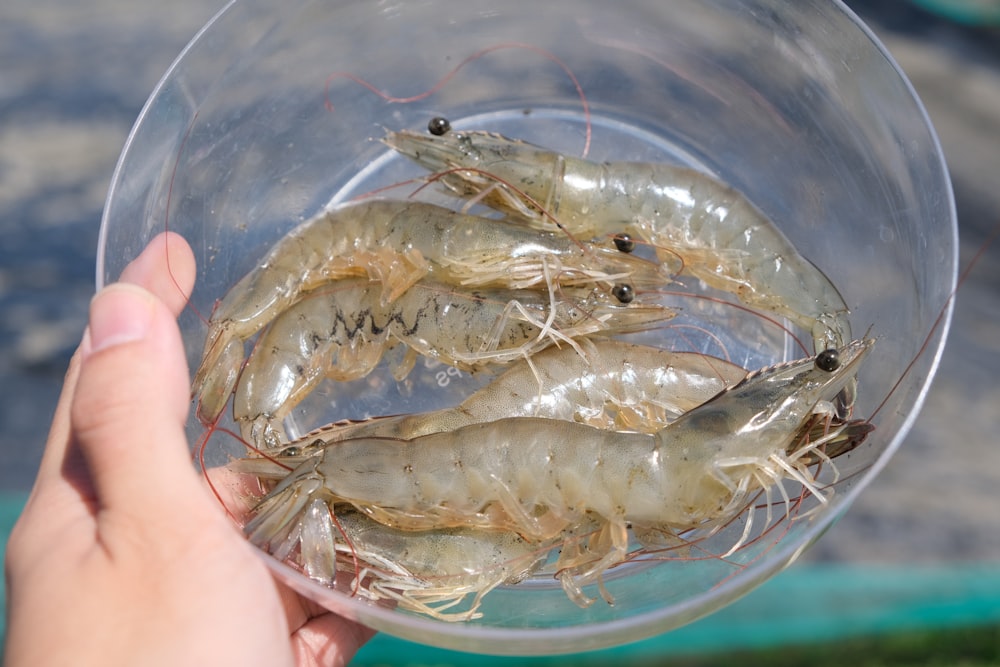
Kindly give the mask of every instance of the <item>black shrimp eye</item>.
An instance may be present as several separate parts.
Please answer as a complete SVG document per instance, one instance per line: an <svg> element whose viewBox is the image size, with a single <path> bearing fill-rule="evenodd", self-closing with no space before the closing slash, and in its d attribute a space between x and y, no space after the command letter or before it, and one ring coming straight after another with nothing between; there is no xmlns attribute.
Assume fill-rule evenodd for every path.
<svg viewBox="0 0 1000 667"><path fill-rule="evenodd" d="M634 290L632 286L624 283L618 283L612 289L612 295L621 303L626 304L630 303L634 300L635 296Z"/></svg>
<svg viewBox="0 0 1000 667"><path fill-rule="evenodd" d="M301 455L301 448L297 446L290 446L282 450L282 454L286 456L295 457Z"/></svg>
<svg viewBox="0 0 1000 667"><path fill-rule="evenodd" d="M451 130L450 122L445 117L433 117L428 124L428 131L433 135L438 136L442 136Z"/></svg>
<svg viewBox="0 0 1000 667"><path fill-rule="evenodd" d="M827 372L832 372L838 369L841 364L838 351L834 347L821 352L816 356L815 363L816 367Z"/></svg>
<svg viewBox="0 0 1000 667"><path fill-rule="evenodd" d="M630 253L634 251L636 243L628 233L620 233L613 236L613 242L618 250L624 253Z"/></svg>

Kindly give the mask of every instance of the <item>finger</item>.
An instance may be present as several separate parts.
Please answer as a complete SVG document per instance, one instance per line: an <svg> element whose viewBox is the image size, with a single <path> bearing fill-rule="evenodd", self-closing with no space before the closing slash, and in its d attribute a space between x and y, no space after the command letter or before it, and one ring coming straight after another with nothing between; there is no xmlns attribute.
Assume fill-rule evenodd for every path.
<svg viewBox="0 0 1000 667"><path fill-rule="evenodd" d="M194 283L196 266L193 252L182 236L172 232L166 232L160 234L149 243L140 255L127 266L122 273L120 280L141 286L162 300L174 315L178 315L186 304Z"/></svg>
<svg viewBox="0 0 1000 667"><path fill-rule="evenodd" d="M118 283L103 289L91 303L89 331L90 349L83 352L76 393L71 406L71 437L85 460L100 508L140 515L157 504L170 504L177 494L203 493L188 452L184 428L188 406L188 372L179 330L170 310L150 292L133 285Z"/></svg>
<svg viewBox="0 0 1000 667"><path fill-rule="evenodd" d="M365 643L374 635L376 631L337 615L331 611L312 618L294 632L292 645L300 664L335 665L346 666Z"/></svg>

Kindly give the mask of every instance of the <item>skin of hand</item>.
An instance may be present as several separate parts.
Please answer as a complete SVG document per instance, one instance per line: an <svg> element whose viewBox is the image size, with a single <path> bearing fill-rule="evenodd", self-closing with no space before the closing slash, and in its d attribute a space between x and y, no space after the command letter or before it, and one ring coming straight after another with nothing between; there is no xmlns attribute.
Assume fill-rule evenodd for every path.
<svg viewBox="0 0 1000 667"><path fill-rule="evenodd" d="M191 249L177 234L161 234L123 273L120 283L108 286L94 297L82 343L71 361L34 488L8 542L6 562L8 621L4 659L8 667L58 665L344 665L374 631L316 606L278 582L227 517L192 464L184 427L189 407L189 374L176 320L194 283L195 263Z"/></svg>

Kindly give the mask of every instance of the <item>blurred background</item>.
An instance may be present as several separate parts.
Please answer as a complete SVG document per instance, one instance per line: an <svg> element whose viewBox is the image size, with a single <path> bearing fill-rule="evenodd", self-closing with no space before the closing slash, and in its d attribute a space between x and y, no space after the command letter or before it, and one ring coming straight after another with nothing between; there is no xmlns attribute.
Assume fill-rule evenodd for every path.
<svg viewBox="0 0 1000 667"><path fill-rule="evenodd" d="M901 450L840 522L793 567L730 608L672 634L609 651L516 664L600 664L611 658L631 664L829 664L1000 665L1000 382L1000 242L987 251L959 292L949 343L923 412ZM0 512L0 537L3 543L29 491L66 366L84 326L92 291L99 221L112 171L128 132L154 85L190 38L224 3L220 0L127 1L5 0L0 5ZM874 31L910 78L938 133L951 171L959 216L962 267L966 265L1000 223L1000 1L860 0L847 3ZM354 664L514 664L515 660L491 659L420 648L381 636L364 649Z"/></svg>

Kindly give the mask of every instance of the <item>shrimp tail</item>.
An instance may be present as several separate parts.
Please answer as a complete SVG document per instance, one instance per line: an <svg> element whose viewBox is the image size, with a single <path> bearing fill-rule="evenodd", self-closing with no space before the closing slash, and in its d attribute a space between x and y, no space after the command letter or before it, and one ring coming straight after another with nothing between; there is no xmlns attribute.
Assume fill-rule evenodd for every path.
<svg viewBox="0 0 1000 667"><path fill-rule="evenodd" d="M244 358L244 342L238 338L217 337L207 346L206 359L199 368L193 383L193 394L197 399L197 416L204 423L212 423L219 417L236 385Z"/></svg>
<svg viewBox="0 0 1000 667"><path fill-rule="evenodd" d="M336 536L338 532L330 506L322 498L324 485L320 477L296 469L291 475L283 466L265 459L242 459L233 467L241 472L255 471L260 478L284 476L282 482L256 505L243 529L251 543L282 561L296 562L305 574L312 579L328 585L333 584L337 572L336 561Z"/></svg>

